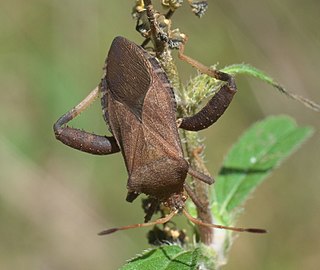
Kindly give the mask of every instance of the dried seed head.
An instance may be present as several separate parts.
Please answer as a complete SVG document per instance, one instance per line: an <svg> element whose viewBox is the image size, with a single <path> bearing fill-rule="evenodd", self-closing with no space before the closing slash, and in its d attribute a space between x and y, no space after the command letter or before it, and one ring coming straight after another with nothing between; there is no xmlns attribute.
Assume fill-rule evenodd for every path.
<svg viewBox="0 0 320 270"><path fill-rule="evenodd" d="M136 4L134 6L132 10L132 15L134 19L138 19L140 17L140 13L144 12L146 10L144 5L144 1L142 0L136 0Z"/></svg>
<svg viewBox="0 0 320 270"><path fill-rule="evenodd" d="M171 50L172 49L179 49L180 46L185 40L186 35L180 32L179 28L172 30L169 37L168 44Z"/></svg>
<svg viewBox="0 0 320 270"><path fill-rule="evenodd" d="M176 9L180 7L181 7L181 6L183 2L183 0L162 0L162 5L166 7L168 7L172 9Z"/></svg>
<svg viewBox="0 0 320 270"><path fill-rule="evenodd" d="M206 11L208 7L208 5L207 1L201 1L193 0L189 0L189 3L192 9L192 11L196 16L201 17L203 16Z"/></svg>

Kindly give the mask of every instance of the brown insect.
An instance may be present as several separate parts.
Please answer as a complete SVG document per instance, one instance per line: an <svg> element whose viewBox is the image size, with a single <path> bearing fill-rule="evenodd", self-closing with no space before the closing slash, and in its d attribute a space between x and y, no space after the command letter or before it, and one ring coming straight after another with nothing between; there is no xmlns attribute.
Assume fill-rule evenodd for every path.
<svg viewBox="0 0 320 270"><path fill-rule="evenodd" d="M166 74L156 59L141 47L122 37L116 37L112 44L104 67L105 73L99 86L92 91L82 102L61 117L54 125L54 130L56 138L65 144L76 149L93 154L106 155L122 151L129 178L127 184L128 193L126 200L132 203L142 192L151 198L151 203L145 218L145 223L109 229L99 234L109 234L116 231L165 223L179 212L183 212L191 221L200 225L242 231L262 233L266 230L256 229L233 228L205 223L189 215L184 208L187 197L185 192L190 196L197 206L201 207L191 189L185 181L188 174L210 185L214 182L212 178L192 169L184 158L176 118L176 105L174 93ZM208 68L184 55L182 44L179 54L180 58L190 63L201 71L215 78L226 82L207 104L204 108L193 116L179 119L179 127L188 130L198 131L212 125L223 113L231 102L233 95L237 92L233 77L225 73ZM67 123L81 113L100 94L104 118L110 129L112 137L101 136L66 126ZM172 209L169 215L154 222L148 222L160 202Z"/></svg>

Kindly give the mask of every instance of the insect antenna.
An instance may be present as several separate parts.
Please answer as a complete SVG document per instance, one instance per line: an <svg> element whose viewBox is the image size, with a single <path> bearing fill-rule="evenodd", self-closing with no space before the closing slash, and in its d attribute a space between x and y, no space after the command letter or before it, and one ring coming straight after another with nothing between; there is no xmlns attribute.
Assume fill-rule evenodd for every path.
<svg viewBox="0 0 320 270"><path fill-rule="evenodd" d="M121 230L125 230L137 228L151 226L168 222L173 216L177 214L178 211L177 210L170 213L170 214L163 218L158 219L152 222L145 223L135 224L119 227L112 228L101 231L98 235L107 235Z"/></svg>
<svg viewBox="0 0 320 270"><path fill-rule="evenodd" d="M244 228L232 227L220 225L213 224L209 223L205 223L193 217L184 209L183 208L183 213L189 220L195 224L202 226L215 228L222 229L230 230L238 232L242 232L259 233L267 233L267 231L263 229L255 228Z"/></svg>

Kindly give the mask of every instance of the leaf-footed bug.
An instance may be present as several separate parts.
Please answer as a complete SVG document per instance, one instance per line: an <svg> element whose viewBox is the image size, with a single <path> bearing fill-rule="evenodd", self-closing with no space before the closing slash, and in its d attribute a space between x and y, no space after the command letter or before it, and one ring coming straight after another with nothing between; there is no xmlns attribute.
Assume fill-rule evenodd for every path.
<svg viewBox="0 0 320 270"><path fill-rule="evenodd" d="M122 37L116 37L113 42L109 51L104 68L105 72L100 84L80 103L60 118L54 125L54 130L56 138L70 147L93 154L104 155L115 153L121 151L123 156L129 177L127 185L128 192L127 201L131 202L136 199L139 194L143 193L152 198L152 204L145 218L145 223L109 229L101 232L100 234L109 234L116 231L165 223L179 212L183 212L188 219L199 225L204 226L259 233L267 232L261 229L234 228L205 223L190 216L184 208L187 197L185 191L190 196L197 206L201 207L191 189L185 181L188 173L199 180L209 184L214 183L212 178L192 169L183 156L183 152L178 132L176 117L176 106L174 94L169 80L157 60L141 47ZM179 128L196 131L209 127L221 116L231 102L233 95L237 92L233 77L225 73L208 68L183 54L184 46L180 47L179 57L197 67L200 71L226 83L200 111L193 116L179 119ZM66 124L76 117L100 95L104 119L108 125L113 136L109 137L96 135L85 131L69 127ZM148 222L159 203L163 203L171 209L170 215L152 222Z"/></svg>

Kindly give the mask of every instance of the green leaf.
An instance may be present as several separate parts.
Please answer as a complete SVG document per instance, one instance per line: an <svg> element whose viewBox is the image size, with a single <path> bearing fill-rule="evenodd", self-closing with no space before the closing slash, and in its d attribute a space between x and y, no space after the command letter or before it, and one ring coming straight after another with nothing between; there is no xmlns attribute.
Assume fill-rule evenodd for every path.
<svg viewBox="0 0 320 270"><path fill-rule="evenodd" d="M246 64L235 64L226 67L221 70L222 71L227 73L233 75L243 74L252 76L261 80L271 85L281 92L282 93L293 99L298 101L315 111L320 111L320 105L308 99L298 95L288 92L285 88L275 81L272 78L262 71L250 65Z"/></svg>
<svg viewBox="0 0 320 270"><path fill-rule="evenodd" d="M246 64L234 64L223 68L221 71L225 72L232 75L244 74L252 76L262 80L263 81L269 84L273 85L277 85L277 83L269 76L262 71L250 65Z"/></svg>
<svg viewBox="0 0 320 270"><path fill-rule="evenodd" d="M249 195L270 173L277 166L306 140L312 133L312 128L308 127L298 127L293 119L286 116L279 116L275 117L270 117L253 125L249 130L245 132L236 144L232 148L225 159L214 188L214 202L215 208L220 216L229 213L245 201Z"/></svg>
<svg viewBox="0 0 320 270"><path fill-rule="evenodd" d="M152 269L163 270L194 270L198 269L199 260L201 256L200 248L195 248L197 249L187 251L176 245L169 245L165 246L162 246L154 249L148 250L142 254L132 259L119 270L148 270Z"/></svg>

